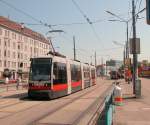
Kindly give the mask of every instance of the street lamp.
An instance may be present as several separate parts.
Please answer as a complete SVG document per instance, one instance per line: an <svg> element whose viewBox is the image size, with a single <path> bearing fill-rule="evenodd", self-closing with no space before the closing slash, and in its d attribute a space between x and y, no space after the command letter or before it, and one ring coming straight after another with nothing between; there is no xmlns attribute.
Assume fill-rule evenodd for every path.
<svg viewBox="0 0 150 125"><path fill-rule="evenodd" d="M127 28L126 29L126 58L129 58L129 44L128 31L128 24L130 20L131 22L131 19L127 20L124 19L113 13L109 11L105 11L109 14L110 14L115 17L119 19L120 20L107 20L109 21L116 22L114 21L118 22L116 21L125 23Z"/></svg>

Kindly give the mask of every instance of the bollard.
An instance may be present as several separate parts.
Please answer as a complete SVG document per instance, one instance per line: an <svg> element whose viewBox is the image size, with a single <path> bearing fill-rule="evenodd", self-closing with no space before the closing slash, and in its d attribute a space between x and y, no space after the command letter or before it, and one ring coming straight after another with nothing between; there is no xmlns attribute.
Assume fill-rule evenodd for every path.
<svg viewBox="0 0 150 125"><path fill-rule="evenodd" d="M122 90L120 86L119 87L119 82L117 82L115 86L114 93L114 104L118 106L119 106L123 105L122 92Z"/></svg>

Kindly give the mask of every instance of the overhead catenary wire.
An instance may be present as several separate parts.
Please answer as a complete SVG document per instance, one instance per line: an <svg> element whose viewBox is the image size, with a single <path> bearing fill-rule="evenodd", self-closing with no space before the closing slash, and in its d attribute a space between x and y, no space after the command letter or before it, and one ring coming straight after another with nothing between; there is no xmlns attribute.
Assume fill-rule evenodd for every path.
<svg viewBox="0 0 150 125"><path fill-rule="evenodd" d="M49 24L43 22L43 21L37 19L31 15L18 8L11 4L3 0L0 0L0 2L6 5L20 13L21 13L26 16L30 18L36 22L38 22L38 23L47 27L51 28L51 25L47 25Z"/></svg>
<svg viewBox="0 0 150 125"><path fill-rule="evenodd" d="M91 27L95 36L99 43L100 41L102 46L104 49L104 45L98 35L93 25L93 23L90 19L88 16L87 18L87 16L82 10L79 5L74 1L76 0L72 0L73 4L75 5L78 10L82 15Z"/></svg>
<svg viewBox="0 0 150 125"><path fill-rule="evenodd" d="M135 13L136 19L136 23L138 19L138 14L143 12L146 8L144 8L141 10L140 10L142 2L142 0L140 0L139 5L139 7L138 5L138 4L137 4L139 0L137 0L136 3L135 9L136 7L137 9L137 5L138 7L138 10L136 14ZM131 25L130 34L129 36L131 37L132 33L133 25Z"/></svg>
<svg viewBox="0 0 150 125"><path fill-rule="evenodd" d="M140 12L141 4L142 4L142 0L140 0L138 10L138 14Z"/></svg>

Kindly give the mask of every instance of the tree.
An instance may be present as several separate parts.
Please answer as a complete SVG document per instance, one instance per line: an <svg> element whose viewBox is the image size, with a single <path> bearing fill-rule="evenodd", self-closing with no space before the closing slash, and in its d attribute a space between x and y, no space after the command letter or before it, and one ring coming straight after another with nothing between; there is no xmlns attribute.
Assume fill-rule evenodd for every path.
<svg viewBox="0 0 150 125"><path fill-rule="evenodd" d="M7 68L5 70L4 68L3 76L6 77L10 78L12 74L10 70Z"/></svg>

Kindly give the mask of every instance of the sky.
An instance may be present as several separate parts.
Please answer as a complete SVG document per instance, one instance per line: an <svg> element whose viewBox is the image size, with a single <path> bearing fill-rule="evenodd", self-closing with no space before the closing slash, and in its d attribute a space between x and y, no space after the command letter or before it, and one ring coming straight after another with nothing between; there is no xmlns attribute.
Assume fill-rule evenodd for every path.
<svg viewBox="0 0 150 125"><path fill-rule="evenodd" d="M113 59L122 60L123 58L123 44L125 44L126 38L126 23L122 22L112 22L107 20L117 20L117 18L105 12L110 11L115 14L126 20L131 18L132 4L132 0L74 0L75 4L72 0L0 0L0 15L2 16L9 17L10 19L20 23L22 22L25 23L25 26L44 35L46 37L51 37L52 42L56 50L72 59L73 57L73 36L75 36L76 46L77 59L84 62L88 62L92 61L94 64L94 56L95 50L97 55L97 64L100 64L108 59ZM146 24L146 11L138 15L143 18L137 20L136 27L137 25L137 37L140 38L141 44L141 54L137 56L139 60L144 60L146 59L150 61L150 52L149 48L150 44L150 26ZM143 9L146 5L145 0L135 0L136 4L136 12ZM132 35L131 26L132 22L129 22L129 36L131 39ZM62 30L62 33L46 33L52 30ZM47 27L43 25L39 25L40 21L49 25L51 25L51 28ZM85 18L88 18L91 22L95 22L90 25ZM117 45L112 41L116 41L122 45ZM70 25L58 25L60 24L72 24ZM132 58L132 55L129 56Z"/></svg>

